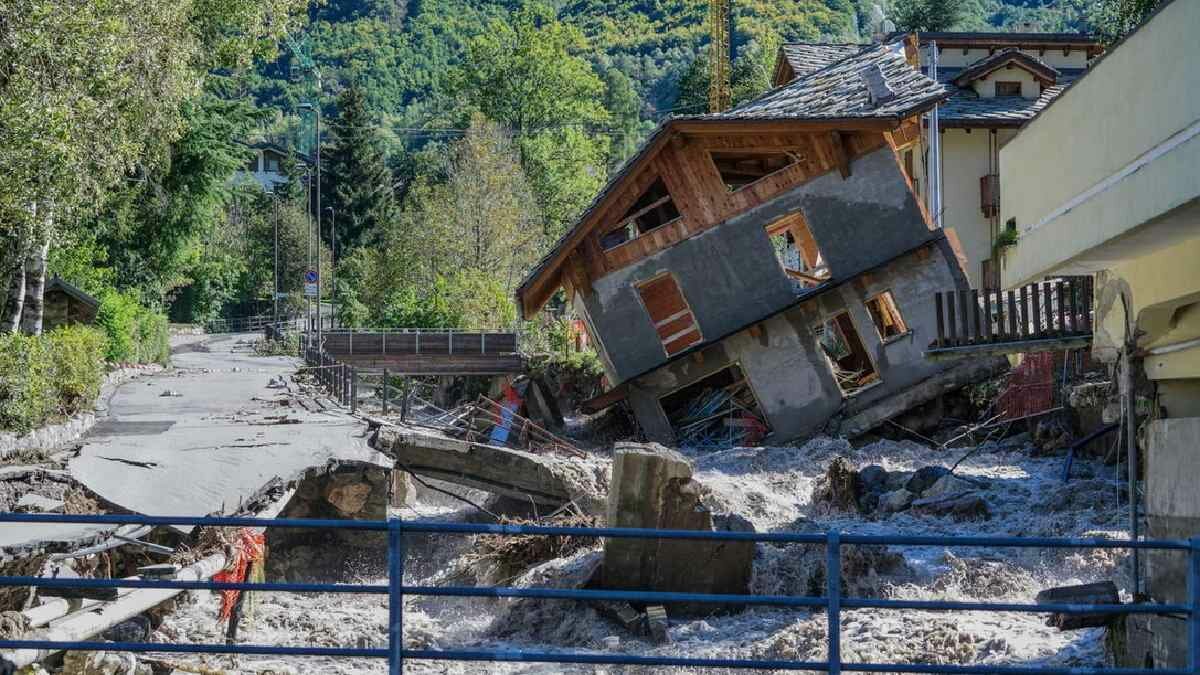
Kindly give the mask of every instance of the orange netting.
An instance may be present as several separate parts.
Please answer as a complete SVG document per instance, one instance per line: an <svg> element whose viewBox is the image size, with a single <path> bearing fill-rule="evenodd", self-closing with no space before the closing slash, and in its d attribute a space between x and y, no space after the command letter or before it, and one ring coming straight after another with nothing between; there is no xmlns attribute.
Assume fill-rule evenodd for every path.
<svg viewBox="0 0 1200 675"><path fill-rule="evenodd" d="M265 535L248 528L241 528L232 543L232 559L225 568L213 576L213 581L242 583L246 581L252 567L261 568L265 560L266 549ZM241 590L222 590L221 595L222 599L219 620L229 620Z"/></svg>

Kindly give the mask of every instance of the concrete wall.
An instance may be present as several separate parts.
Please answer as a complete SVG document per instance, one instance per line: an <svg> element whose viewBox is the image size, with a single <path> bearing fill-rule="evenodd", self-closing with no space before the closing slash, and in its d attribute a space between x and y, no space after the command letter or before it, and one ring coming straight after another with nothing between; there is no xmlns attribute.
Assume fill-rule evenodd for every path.
<svg viewBox="0 0 1200 675"><path fill-rule="evenodd" d="M1168 4L1151 20L1103 58L1001 150L1002 221L1015 217L1022 241L1006 256L1003 278L1007 287L1059 269L1069 269L1074 258L1200 196L1200 134L1182 140L1200 124L1200 47L1194 29L1200 22L1200 2L1179 1ZM1123 172L1140 159L1143 165L1133 173Z"/></svg>
<svg viewBox="0 0 1200 675"><path fill-rule="evenodd" d="M981 203L980 178L989 173L989 136L995 132L998 143L1004 143L1014 135L1012 130L962 129L947 129L942 134L943 227L955 229L969 263L966 272L972 288L983 288L982 264L992 256L993 235L990 221L982 214Z"/></svg>
<svg viewBox="0 0 1200 675"><path fill-rule="evenodd" d="M836 281L850 277L940 235L929 230L891 150L886 147L853 162L849 179L833 171L652 256L593 281L593 292L575 303L594 331L611 379L617 383L664 363L668 358L634 286L667 270L672 273L693 312L706 342L756 321L793 303L798 296L777 260L764 227L785 214L802 211Z"/></svg>
<svg viewBox="0 0 1200 675"><path fill-rule="evenodd" d="M630 383L629 402L650 439L672 444L674 437L658 399L736 362L742 368L774 432L773 442L788 440L814 432L840 411L852 416L956 364L952 362L933 362L922 358L922 350L937 336L933 292L962 285L965 281L948 245L943 239L818 296L760 324L758 337L745 330L703 350L700 358L680 359ZM825 317L846 309L880 376L881 383L844 398L812 333ZM890 289L910 332L882 343L865 306L865 300Z"/></svg>

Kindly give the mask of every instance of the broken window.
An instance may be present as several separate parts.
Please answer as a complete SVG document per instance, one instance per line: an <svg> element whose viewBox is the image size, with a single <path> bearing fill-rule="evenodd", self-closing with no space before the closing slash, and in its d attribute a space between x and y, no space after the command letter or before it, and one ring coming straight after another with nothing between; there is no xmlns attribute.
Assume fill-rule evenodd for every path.
<svg viewBox="0 0 1200 675"><path fill-rule="evenodd" d="M830 276L830 272L801 212L797 211L781 218L768 225L766 229L781 267L799 290L817 285L827 280Z"/></svg>
<svg viewBox="0 0 1200 675"><path fill-rule="evenodd" d="M680 213L675 206L662 179L658 178L623 215L618 224L601 236L600 241L603 249L611 249L674 220L680 217Z"/></svg>
<svg viewBox="0 0 1200 675"><path fill-rule="evenodd" d="M680 445L700 449L712 449L758 444L771 429L740 366L735 364L714 373L660 399L661 404Z"/></svg>
<svg viewBox="0 0 1200 675"><path fill-rule="evenodd" d="M764 177L788 167L803 160L803 155L793 152L781 152L711 151L710 156L720 175L722 180L730 191L736 191Z"/></svg>
<svg viewBox="0 0 1200 675"><path fill-rule="evenodd" d="M885 341L891 338L907 333L908 329L897 307L891 291L886 291L866 301L866 305L874 323L881 341Z"/></svg>
<svg viewBox="0 0 1200 675"><path fill-rule="evenodd" d="M1000 97L1017 97L1021 96L1021 82L1017 81L997 81L995 84L995 96Z"/></svg>
<svg viewBox="0 0 1200 675"><path fill-rule="evenodd" d="M668 356L673 355L703 340L702 335L693 315L673 276L667 273L637 285L638 292Z"/></svg>
<svg viewBox="0 0 1200 675"><path fill-rule="evenodd" d="M839 387L844 395L851 395L879 381L878 375L848 313L843 311L827 319L814 330L818 343L828 362Z"/></svg>

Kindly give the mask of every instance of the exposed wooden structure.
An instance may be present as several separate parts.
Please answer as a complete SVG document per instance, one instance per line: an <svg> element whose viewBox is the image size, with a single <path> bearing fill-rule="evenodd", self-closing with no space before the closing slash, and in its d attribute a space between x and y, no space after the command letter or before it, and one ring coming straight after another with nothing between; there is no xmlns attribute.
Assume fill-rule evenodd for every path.
<svg viewBox="0 0 1200 675"><path fill-rule="evenodd" d="M1090 344L1093 329L1092 322L1093 280L1089 277L1074 277L1030 284L1021 288L1007 291L977 289L941 292L935 294L935 308L937 321L937 338L927 349L926 356L951 355L967 352L1011 353L1082 347Z"/></svg>
<svg viewBox="0 0 1200 675"><path fill-rule="evenodd" d="M520 294L522 314L533 316L561 284L571 293L590 287L590 282L706 231L785 192L834 170L848 177L852 161L889 143L883 132L895 129L899 123L861 119L820 122L739 122L736 126L696 120L678 121L652 138L618 187L604 196ZM734 154L744 162L760 155L764 160L786 155L791 161L781 168L731 190L717 163ZM678 216L642 232L629 226L652 209L672 207ZM670 198L643 199L657 183L665 186ZM633 236L616 244L609 234L627 228ZM903 130L900 135L905 138L912 130Z"/></svg>

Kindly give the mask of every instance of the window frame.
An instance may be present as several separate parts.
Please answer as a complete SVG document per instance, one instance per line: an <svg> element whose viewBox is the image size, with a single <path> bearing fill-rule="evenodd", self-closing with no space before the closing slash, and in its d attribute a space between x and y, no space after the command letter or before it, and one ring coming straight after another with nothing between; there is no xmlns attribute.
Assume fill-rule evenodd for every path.
<svg viewBox="0 0 1200 675"><path fill-rule="evenodd" d="M854 320L853 315L848 308L843 308L822 317L813 328L813 333L817 343L816 348L820 358L825 361L830 375L838 389L843 399L855 397L870 389L882 384L883 380L877 364L862 339L862 333ZM838 380L835 368L835 362L820 344L820 336L816 333L815 328L820 327L823 335L826 325L831 324L835 325L838 331L842 330L837 321L842 314L847 317L857 336L867 360L872 369L873 380L851 391L846 391ZM842 339L846 340L845 334L841 334Z"/></svg>
<svg viewBox="0 0 1200 675"><path fill-rule="evenodd" d="M1020 80L997 80L995 83L994 96L1007 98L1014 97L1023 97L1023 87ZM1000 91L1001 85L1015 85L1016 89L1016 93L1006 93L1002 94Z"/></svg>
<svg viewBox="0 0 1200 675"><path fill-rule="evenodd" d="M732 188L725 182L715 157L716 153L736 153L740 151L734 149L711 149L706 151L710 163L717 174L721 184L728 190L728 194L736 194L754 186L761 182L802 163L802 159L795 159L790 163L782 167L755 179L736 188ZM780 151L766 154L774 154L787 155L791 158L791 153Z"/></svg>
<svg viewBox="0 0 1200 675"><path fill-rule="evenodd" d="M872 320L881 344L888 345L912 334L912 330L908 325L893 292L889 288L869 296L864 302L864 306ZM882 301L885 296L890 299L890 305L895 314L894 318L898 321L903 330L893 335L885 337L876 321L870 307L871 303L878 300Z"/></svg>

